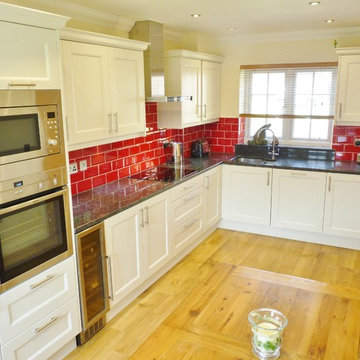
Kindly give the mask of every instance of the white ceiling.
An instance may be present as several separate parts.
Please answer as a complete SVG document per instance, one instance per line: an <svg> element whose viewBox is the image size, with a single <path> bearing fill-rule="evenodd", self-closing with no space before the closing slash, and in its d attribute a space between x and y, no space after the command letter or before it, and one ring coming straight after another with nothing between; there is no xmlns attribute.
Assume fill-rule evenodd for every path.
<svg viewBox="0 0 360 360"><path fill-rule="evenodd" d="M263 35L273 33L306 32L323 32L340 33L351 29L360 35L360 0L321 0L321 5L314 7L309 5L309 0L65 0L64 2L92 8L96 10L126 19L127 23L139 20L154 20L162 23L169 29L184 32L200 32L221 37L234 36ZM191 13L201 13L201 18L191 18ZM335 23L329 24L325 23L324 19L334 19ZM238 29L232 32L228 30L228 26L234 26Z"/></svg>

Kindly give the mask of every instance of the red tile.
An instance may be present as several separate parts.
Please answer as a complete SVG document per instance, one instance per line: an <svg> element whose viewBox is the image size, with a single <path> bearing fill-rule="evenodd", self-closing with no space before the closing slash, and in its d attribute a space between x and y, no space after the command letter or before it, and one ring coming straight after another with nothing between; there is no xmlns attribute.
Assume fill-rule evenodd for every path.
<svg viewBox="0 0 360 360"><path fill-rule="evenodd" d="M335 135L345 135L346 129L346 127L342 126L334 126L333 133Z"/></svg>
<svg viewBox="0 0 360 360"><path fill-rule="evenodd" d="M123 159L120 159L116 160L112 162L112 166L113 170L116 170L123 167Z"/></svg>
<svg viewBox="0 0 360 360"><path fill-rule="evenodd" d="M115 160L118 158L118 151L116 150L111 150L113 151L109 151L105 153L105 161L107 162Z"/></svg>
<svg viewBox="0 0 360 360"><path fill-rule="evenodd" d="M225 137L225 132L223 131L212 131L212 137L223 138Z"/></svg>
<svg viewBox="0 0 360 360"><path fill-rule="evenodd" d="M219 125L218 129L220 130L224 130L231 131L232 129L233 124L219 124Z"/></svg>
<svg viewBox="0 0 360 360"><path fill-rule="evenodd" d="M88 178L96 176L100 173L99 172L98 166L95 166L87 168L84 173L85 173L85 178Z"/></svg>
<svg viewBox="0 0 360 360"><path fill-rule="evenodd" d="M141 171L141 166L140 164L136 164L131 166L130 167L130 174L132 175Z"/></svg>
<svg viewBox="0 0 360 360"><path fill-rule="evenodd" d="M338 152L335 154L335 158L336 160L345 161L353 161L353 154L351 153L347 153Z"/></svg>
<svg viewBox="0 0 360 360"><path fill-rule="evenodd" d="M143 143L145 144L141 144L140 147L140 152L144 152L149 150L149 143Z"/></svg>
<svg viewBox="0 0 360 360"><path fill-rule="evenodd" d="M238 132L239 130L239 125L235 124L237 125L234 124L231 124L231 131L235 131Z"/></svg>
<svg viewBox="0 0 360 360"><path fill-rule="evenodd" d="M230 124L238 124L239 122L239 118L224 118L225 123Z"/></svg>
<svg viewBox="0 0 360 360"><path fill-rule="evenodd" d="M128 177L129 175L129 167L126 167L118 170L119 178L121 178Z"/></svg>
<svg viewBox="0 0 360 360"><path fill-rule="evenodd" d="M111 162L107 162L107 163L100 164L99 167L99 174L102 174L110 172L112 169Z"/></svg>
<svg viewBox="0 0 360 360"><path fill-rule="evenodd" d="M127 149L122 149L118 150L118 157L121 158L129 156L130 153L129 148L125 148Z"/></svg>
<svg viewBox="0 0 360 360"><path fill-rule="evenodd" d="M104 174L93 178L92 177L92 181L93 187L97 187L106 183L106 178Z"/></svg>
<svg viewBox="0 0 360 360"><path fill-rule="evenodd" d="M347 152L360 153L360 147L355 146L352 144L345 144L345 150L343 151Z"/></svg>
<svg viewBox="0 0 360 360"><path fill-rule="evenodd" d="M134 155L139 153L140 147L138 145L130 147L130 155Z"/></svg>
<svg viewBox="0 0 360 360"><path fill-rule="evenodd" d="M105 152L111 150L111 144L109 143L110 144L106 144L100 145L98 147L98 152L100 153Z"/></svg>
<svg viewBox="0 0 360 360"><path fill-rule="evenodd" d="M226 131L225 134L225 138L237 138L238 134L237 132L231 131Z"/></svg>
<svg viewBox="0 0 360 360"><path fill-rule="evenodd" d="M92 147L90 147L83 149L83 155L86 156L92 155L97 153L98 151L98 147L96 146Z"/></svg>
<svg viewBox="0 0 360 360"><path fill-rule="evenodd" d="M149 149L152 150L156 149L160 147L160 144L156 141L152 141L154 142L149 143Z"/></svg>
<svg viewBox="0 0 360 360"><path fill-rule="evenodd" d="M105 156L102 152L101 154L98 154L91 156L91 163L92 165L96 165L104 162L105 160Z"/></svg>
<svg viewBox="0 0 360 360"><path fill-rule="evenodd" d="M225 146L224 152L227 154L234 154L235 150L233 146Z"/></svg>
<svg viewBox="0 0 360 360"><path fill-rule="evenodd" d="M78 192L79 193L89 190L92 188L92 183L91 179L86 179L86 180L78 182L77 184Z"/></svg>
<svg viewBox="0 0 360 360"><path fill-rule="evenodd" d="M69 152L69 160L72 160L83 156L83 151L81 148L80 150L76 150L72 151Z"/></svg>
<svg viewBox="0 0 360 360"><path fill-rule="evenodd" d="M136 138L135 139L135 145L139 144L144 143L145 139L145 137L138 137Z"/></svg>
<svg viewBox="0 0 360 360"><path fill-rule="evenodd" d="M84 179L84 175L83 171L80 171L74 174L71 174L70 177L71 183L75 183Z"/></svg>
<svg viewBox="0 0 360 360"><path fill-rule="evenodd" d="M134 144L134 139L127 139L129 140L124 140L124 147L126 147L133 146Z"/></svg>
<svg viewBox="0 0 360 360"><path fill-rule="evenodd" d="M112 171L114 172L107 173L106 176L106 181L107 183L117 180L119 178L118 171Z"/></svg>
<svg viewBox="0 0 360 360"><path fill-rule="evenodd" d="M117 141L119 142L115 142L111 144L111 148L114 149L118 149L123 147L124 146L124 142L122 141Z"/></svg>
<svg viewBox="0 0 360 360"><path fill-rule="evenodd" d="M224 152L224 147L222 146L216 145L212 145L211 147L211 151L214 152L220 152L220 153Z"/></svg>
<svg viewBox="0 0 360 360"><path fill-rule="evenodd" d="M231 140L229 139L218 139L218 145L231 145Z"/></svg>
<svg viewBox="0 0 360 360"><path fill-rule="evenodd" d="M71 184L71 191L72 195L76 195L78 192L77 188L77 184L75 183L73 184Z"/></svg>

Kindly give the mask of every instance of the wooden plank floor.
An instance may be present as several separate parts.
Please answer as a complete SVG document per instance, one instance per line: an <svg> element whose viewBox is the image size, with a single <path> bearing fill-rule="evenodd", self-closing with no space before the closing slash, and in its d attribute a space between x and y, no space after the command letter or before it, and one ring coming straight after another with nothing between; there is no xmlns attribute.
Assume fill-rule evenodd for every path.
<svg viewBox="0 0 360 360"><path fill-rule="evenodd" d="M360 328L360 252L358 251L218 229L199 246L116 317L101 331L84 346L76 349L67 359L138 360L181 359L218 360L253 359L250 340L250 328L247 321L247 315L253 309L261 307L271 307L279 310L287 316L289 324L284 333L284 339L280 358L292 360L359 360Z"/></svg>

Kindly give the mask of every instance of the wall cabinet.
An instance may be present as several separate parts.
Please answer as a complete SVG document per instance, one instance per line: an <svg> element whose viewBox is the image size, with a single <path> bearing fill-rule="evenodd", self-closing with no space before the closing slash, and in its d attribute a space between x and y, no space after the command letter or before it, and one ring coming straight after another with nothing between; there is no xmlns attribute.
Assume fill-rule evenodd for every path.
<svg viewBox="0 0 360 360"><path fill-rule="evenodd" d="M165 92L167 96L192 96L192 101L185 101L177 103L158 103L158 122L160 127L177 128L184 128L201 124L217 121L220 115L221 68L221 63L223 59L221 57L184 50L168 50L165 55L164 65L165 73Z"/></svg>
<svg viewBox="0 0 360 360"><path fill-rule="evenodd" d="M133 207L110 218L105 220L106 255L108 259L109 283L109 288L112 306L117 303L129 294L140 285L150 276L169 260L170 256L170 247L169 243L167 222L168 202L168 193L164 193L144 202L138 206Z"/></svg>
<svg viewBox="0 0 360 360"><path fill-rule="evenodd" d="M360 48L345 48L343 49L338 49L337 52L339 54L338 71L337 96L336 124L341 125L349 125L360 126L360 104L359 100L360 86Z"/></svg>
<svg viewBox="0 0 360 360"><path fill-rule="evenodd" d="M327 234L351 237L359 239L360 237L360 223L359 219L360 209L360 175L338 174L333 174L327 173L327 183L323 232Z"/></svg>
<svg viewBox="0 0 360 360"><path fill-rule="evenodd" d="M212 226L217 224L221 217L221 203L222 175L221 168L223 167L219 166L215 168L208 171L204 174L204 213L203 211L204 219L204 230L208 229Z"/></svg>
<svg viewBox="0 0 360 360"><path fill-rule="evenodd" d="M0 3L0 46L1 50L0 65L0 89L60 89L59 52L58 46L59 42L59 36L56 30L63 27L68 19L67 17L37 11L30 9L16 7L9 4Z"/></svg>
<svg viewBox="0 0 360 360"><path fill-rule="evenodd" d="M322 233L323 212L325 193L326 173L322 172L292 170L274 169L273 174L272 206L271 213L271 225L279 227L300 230Z"/></svg>
<svg viewBox="0 0 360 360"><path fill-rule="evenodd" d="M68 140L70 145L85 144L93 145L112 138L126 138L145 133L145 104L143 50L148 46L144 43L131 40L99 35L98 36L83 32L66 30L61 33L62 41L64 72L64 93Z"/></svg>
<svg viewBox="0 0 360 360"><path fill-rule="evenodd" d="M225 219L254 224L270 225L270 221L272 176L272 169L259 167L242 166L224 165L222 176L222 215Z"/></svg>

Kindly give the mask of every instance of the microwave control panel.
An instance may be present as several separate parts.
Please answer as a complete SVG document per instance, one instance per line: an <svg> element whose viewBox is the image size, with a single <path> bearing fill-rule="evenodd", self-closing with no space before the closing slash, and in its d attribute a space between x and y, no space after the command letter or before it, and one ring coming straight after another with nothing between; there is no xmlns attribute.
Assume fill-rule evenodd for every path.
<svg viewBox="0 0 360 360"><path fill-rule="evenodd" d="M46 106L44 117L45 128L47 143L46 145L48 150L49 154L59 153L61 151L60 146L60 129L56 106Z"/></svg>

